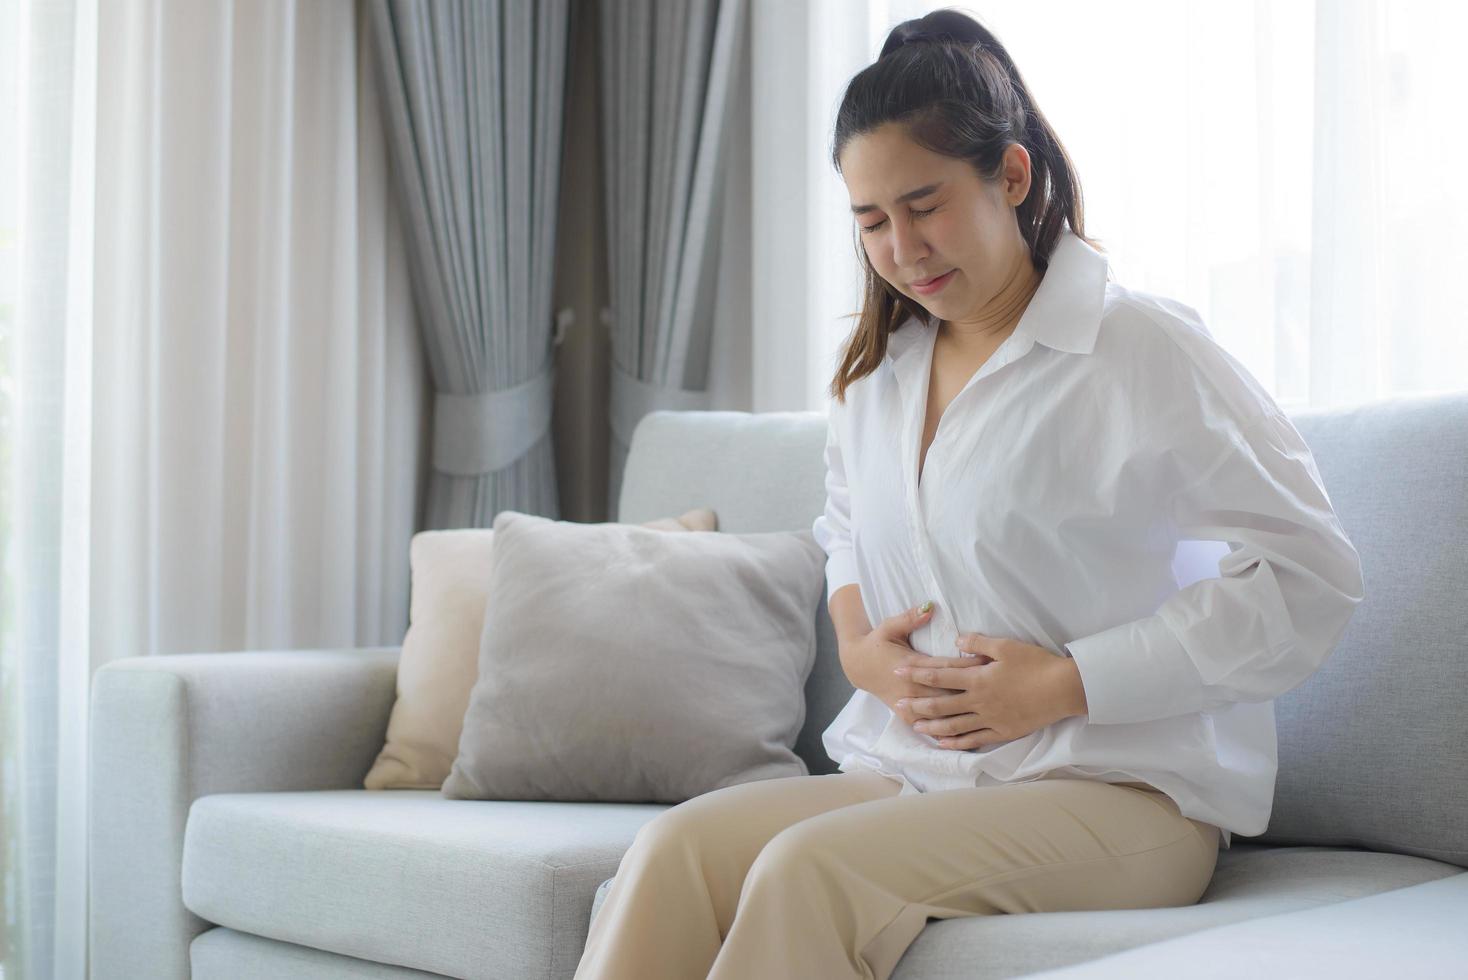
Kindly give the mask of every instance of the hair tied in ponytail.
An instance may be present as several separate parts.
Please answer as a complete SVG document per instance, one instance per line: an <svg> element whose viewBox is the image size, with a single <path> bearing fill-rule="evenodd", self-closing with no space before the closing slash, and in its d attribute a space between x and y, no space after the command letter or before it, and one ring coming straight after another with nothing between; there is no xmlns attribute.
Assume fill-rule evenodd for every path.
<svg viewBox="0 0 1468 980"><path fill-rule="evenodd" d="M886 43L879 55L879 59L887 56L898 49L911 45L923 43L941 43L952 39L946 35L917 31L906 32L894 31L888 38Z"/></svg>
<svg viewBox="0 0 1468 980"><path fill-rule="evenodd" d="M904 23L892 31L879 55L879 59L904 46L917 43L956 44L981 49L986 47L981 28L970 18L965 15L948 10L933 11L926 17ZM919 21L926 22L924 26L915 26Z"/></svg>

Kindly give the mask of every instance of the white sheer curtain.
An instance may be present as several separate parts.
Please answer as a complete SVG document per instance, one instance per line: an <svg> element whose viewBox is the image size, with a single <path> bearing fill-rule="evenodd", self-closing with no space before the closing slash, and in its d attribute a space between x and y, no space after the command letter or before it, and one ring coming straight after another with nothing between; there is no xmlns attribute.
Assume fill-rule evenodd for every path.
<svg viewBox="0 0 1468 980"><path fill-rule="evenodd" d="M366 46L353 0L199 4L193 0L15 0L0 7L4 163L0 188L0 394L5 414L2 643L4 976L84 978L87 928L86 780L88 684L95 669L114 658L193 651L373 645L400 641L407 622L408 546L422 501L428 390L371 85L358 78Z"/></svg>
<svg viewBox="0 0 1468 980"><path fill-rule="evenodd" d="M1215 337L1252 371L1286 410L1468 388L1468 330L1456 281L1468 258L1468 190L1458 174L1468 153L1467 62L1458 50L1468 31L1468 6L1447 0L1395 4L1381 0L1136 0L1103 4L1074 0L1029 4L911 0L816 0L803 7L756 0L751 33L757 82L783 98L756 99L753 263L756 270L755 378L765 378L763 405L821 410L839 342L859 301L846 190L826 160L837 101L847 78L874 58L892 25L943 6L978 17L1003 40L1077 164L1085 196L1087 231L1107 248L1121 283L1182 301L1200 310ZM804 345L790 343L791 313L806 329Z"/></svg>

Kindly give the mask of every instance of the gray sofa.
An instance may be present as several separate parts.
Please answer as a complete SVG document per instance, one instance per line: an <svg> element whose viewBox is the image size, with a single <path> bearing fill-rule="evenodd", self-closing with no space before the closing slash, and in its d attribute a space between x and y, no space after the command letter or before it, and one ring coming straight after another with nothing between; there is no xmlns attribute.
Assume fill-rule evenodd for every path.
<svg viewBox="0 0 1468 980"><path fill-rule="evenodd" d="M590 922L634 833L664 805L448 800L435 791L365 791L361 783L382 744L394 693L396 648L175 655L115 661L96 672L91 701L91 964L96 978L357 977L563 978L573 976ZM1468 395L1387 400L1346 410L1296 414L1339 515L1362 558L1367 593L1334 656L1309 681L1275 701L1280 749L1274 810L1268 831L1221 852L1212 885L1198 905L1176 908L932 920L897 966L896 978L1151 976L1468 976L1468 513ZM823 504L823 414L655 412L638 425L628 460L618 519L633 522L710 505L727 532L808 528ZM808 717L796 748L814 773L834 771L818 736L849 696L823 601L815 616L820 654L807 686Z"/></svg>

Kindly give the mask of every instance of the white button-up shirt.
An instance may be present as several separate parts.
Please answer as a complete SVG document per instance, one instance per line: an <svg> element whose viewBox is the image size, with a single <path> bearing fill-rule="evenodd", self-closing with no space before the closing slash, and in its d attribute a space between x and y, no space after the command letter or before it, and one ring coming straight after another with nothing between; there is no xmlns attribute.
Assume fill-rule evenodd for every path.
<svg viewBox="0 0 1468 980"><path fill-rule="evenodd" d="M859 689L823 734L823 746L842 771L872 769L901 779L902 794L1057 777L1148 782L1176 801L1183 815L1220 826L1224 848L1234 833L1262 834L1271 813L1277 762L1273 699L1305 681L1333 650L1364 591L1359 558L1333 510L1310 452L1296 429L1245 367L1214 341L1194 310L1176 301L1127 289L1109 278L1107 258L1066 229L1019 324L945 408L918 480L917 472L936 329L910 317L890 336L883 364L847 389L845 404L830 401L825 506L812 531L827 554L827 593L855 582L872 625L932 598L935 615L909 638L914 650L931 657L958 657L953 640L959 632L1018 639L1076 660L1090 714L1067 718L1018 739L978 749L951 750L911 728L872 693Z"/></svg>

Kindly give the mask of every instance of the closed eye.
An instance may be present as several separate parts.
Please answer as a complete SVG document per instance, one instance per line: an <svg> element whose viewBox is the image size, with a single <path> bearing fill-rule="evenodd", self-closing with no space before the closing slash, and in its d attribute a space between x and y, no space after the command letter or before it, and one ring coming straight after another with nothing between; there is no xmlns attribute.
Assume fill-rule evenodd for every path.
<svg viewBox="0 0 1468 980"><path fill-rule="evenodd" d="M886 224L886 219L869 226L862 226L862 232L866 233L874 231ZM924 216L931 213L937 209L936 207L924 210L915 210L911 212L914 216Z"/></svg>

